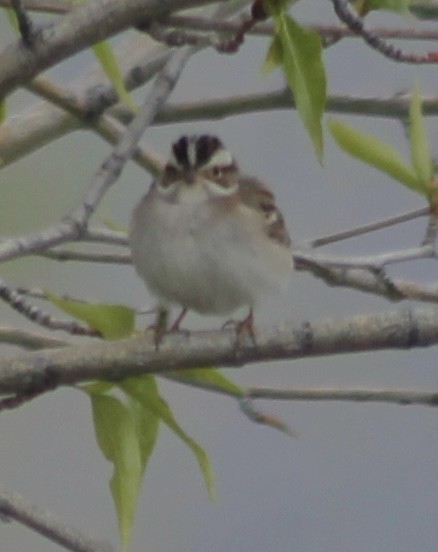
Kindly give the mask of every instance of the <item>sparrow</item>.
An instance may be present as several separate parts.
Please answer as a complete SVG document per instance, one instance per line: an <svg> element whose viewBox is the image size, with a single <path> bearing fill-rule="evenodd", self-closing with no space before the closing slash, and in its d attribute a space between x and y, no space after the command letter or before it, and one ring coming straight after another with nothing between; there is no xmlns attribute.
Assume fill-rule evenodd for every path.
<svg viewBox="0 0 438 552"><path fill-rule="evenodd" d="M293 266L290 238L282 214L276 205L274 196L267 186L258 179L241 173L233 157L216 136L208 135L183 136L172 145L170 157L160 178L153 182L149 190L134 209L130 223L129 240L134 267L150 291L158 300L158 317L155 325L157 344L166 330L169 308L175 304L183 309L169 330L176 331L187 311L192 310L202 314L229 315L241 307L249 307L247 318L237 323L238 332L246 328L253 338L253 309L265 294L280 290L288 282Z"/></svg>

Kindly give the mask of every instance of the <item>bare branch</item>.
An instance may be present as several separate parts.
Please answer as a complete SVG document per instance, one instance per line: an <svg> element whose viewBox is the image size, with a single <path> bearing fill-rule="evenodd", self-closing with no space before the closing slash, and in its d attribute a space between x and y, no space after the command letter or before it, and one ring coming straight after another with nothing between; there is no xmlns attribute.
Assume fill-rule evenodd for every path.
<svg viewBox="0 0 438 552"><path fill-rule="evenodd" d="M279 418L265 413L255 408L251 397L246 395L239 400L240 410L252 421L259 424L266 425L294 437L298 436Z"/></svg>
<svg viewBox="0 0 438 552"><path fill-rule="evenodd" d="M146 19L161 18L173 11L212 3L213 0L169 0L165 2L161 0L127 0L123 2L116 0L102 0L98 2L94 2L83 4L78 8L68 13L50 27L39 32L35 39L31 50L27 49L22 43L11 44L0 55L0 65L2 69L0 76L0 100L6 96L18 86L26 84L40 72L92 45Z"/></svg>
<svg viewBox="0 0 438 552"><path fill-rule="evenodd" d="M54 105L44 102L6 120L0 127L0 143L1 159L4 166L41 147L63 135L74 130L88 128L97 132L112 144L118 140L122 126L111 117L111 107L120 101L107 77L103 76L100 64L93 62L91 72L86 72L78 79L69 83L67 91L39 77L27 86L31 90L49 99ZM170 57L170 51L162 45L157 45L145 35L138 34L125 39L115 52L120 63L124 68L124 81L127 89L131 90L144 84L160 71ZM143 161L144 151L139 149L134 158L149 170L148 161L151 155ZM133 115L130 111L128 120L123 120L125 124L133 119ZM106 109L104 117L98 116ZM157 166L157 159L151 164Z"/></svg>
<svg viewBox="0 0 438 552"><path fill-rule="evenodd" d="M199 16L186 16L172 15L162 20L166 25L176 28L190 29L196 31L207 31L228 32L234 34L239 31L240 21L207 18ZM388 27L375 27L368 30L373 34L383 38L411 40L438 40L438 33L436 29ZM56 14L64 14L78 6L73 0L22 0L25 10ZM350 38L361 38L350 29L337 25L315 25L309 24L305 26L317 31L322 37L340 39L345 37ZM273 32L273 25L269 23L259 23L246 32L252 35L271 36ZM13 0L0 0L0 7L11 7Z"/></svg>
<svg viewBox="0 0 438 552"><path fill-rule="evenodd" d="M4 281L0 279L0 299L6 302L13 309L28 319L43 327L53 330L61 330L73 335L77 335L95 337L100 337L101 333L89 327L72 320L59 320L28 301L25 297L9 286Z"/></svg>
<svg viewBox="0 0 438 552"><path fill-rule="evenodd" d="M393 46L388 44L381 38L370 30L366 29L361 18L352 13L348 4L348 0L332 0L336 14L342 22L346 24L350 30L363 38L368 45L379 52L386 57L394 61L415 64L423 64L438 63L438 53L434 52L428 53L424 55L406 54L401 50Z"/></svg>
<svg viewBox="0 0 438 552"><path fill-rule="evenodd" d="M308 265L312 262L319 267L326 268L333 266L339 268L368 269L366 270L377 271L388 265L415 260L435 257L435 248L431 245L424 245L417 247L373 255L361 256L351 257L353 256L344 256L324 255L317 253L300 251L294 253L294 258L298 266Z"/></svg>
<svg viewBox="0 0 438 552"><path fill-rule="evenodd" d="M73 552L114 552L111 545L103 542L94 540L87 537L72 527L65 524L46 511L26 501L18 495L2 490L0 492L0 513L8 519L11 519L20 523L35 531L50 540Z"/></svg>
<svg viewBox="0 0 438 552"><path fill-rule="evenodd" d="M365 292L383 296L392 301L399 301L403 299L408 299L431 303L438 303L438 286L421 285L415 282L411 282L397 279L391 279L384 277L379 273L374 273L363 269L345 268L340 268L333 265L329 265L325 266L312 260L311 255L298 253L294 256L296 269L310 271L315 276L322 279L328 285L340 287L350 287Z"/></svg>
<svg viewBox="0 0 438 552"><path fill-rule="evenodd" d="M239 22L220 19L211 19L194 16L171 15L165 19L164 23L172 27L188 29L199 31L211 31L235 33L239 30ZM370 32L382 38L388 38L414 40L438 40L438 31L435 29L429 29L377 27L370 29ZM348 28L332 25L315 25L309 24L308 27L316 31L322 36L328 38L334 37L339 39L344 37L353 38L359 38L357 33ZM274 30L272 23L259 23L247 32L254 35L271 36ZM9 0L0 0L0 5L5 1Z"/></svg>
<svg viewBox="0 0 438 552"><path fill-rule="evenodd" d="M127 129L120 122L109 115L102 115L96 119L95 117L91 118L89 108L83 108L77 98L72 95L70 91L66 90L43 77L36 77L26 88L30 91L51 102L65 110L81 120L88 126L92 128L102 137L111 144L116 144ZM156 176L162 169L162 164L158 161L156 156L150 154L143 148L137 145L131 157L141 166Z"/></svg>
<svg viewBox="0 0 438 552"><path fill-rule="evenodd" d="M18 238L3 241L0 245L0 260L6 260L33 253L40 252L60 244L79 239L87 228L88 222L106 192L119 175L125 164L132 154L139 139L147 126L151 123L173 89L185 63L194 50L186 47L174 53L158 76L143 106L111 154L98 170L86 195L83 202L58 224L41 232Z"/></svg>
<svg viewBox="0 0 438 552"><path fill-rule="evenodd" d="M272 92L248 94L202 101L182 103L176 105L168 104L156 119L156 124L163 124L188 121L221 119L235 115L263 111L295 108L295 103L288 88ZM397 95L389 98L375 97L366 97L339 95L333 95L328 97L326 108L326 112L361 115L365 116L391 118L400 119L409 115L409 103L410 97ZM424 115L438 115L438 98L424 98L422 103Z"/></svg>
<svg viewBox="0 0 438 552"><path fill-rule="evenodd" d="M207 381L193 380L183 374L179 378L177 374L160 374L166 379L185 385L237 399L270 400L299 401L329 401L378 402L403 405L411 405L438 406L438 392L415 391L406 389L372 389L368 388L360 389L318 388L312 389L304 388L281 389L257 387L234 391L212 384Z"/></svg>
<svg viewBox="0 0 438 552"><path fill-rule="evenodd" d="M14 117L13 121L7 121L0 126L0 143L2 147L2 160L5 165L17 160L28 153L65 134L82 127L83 123L78 122L77 118L65 113L54 107L39 105L25 113ZM231 116L263 111L293 109L295 105L289 90L283 89L266 93L255 93L173 105L169 104L158 114L153 124L170 124L189 121L224 119ZM389 98L334 95L329 97L326 110L327 112L399 119L408 116L409 108L409 97L397 95ZM438 115L438 98L423 98L423 111L425 115ZM122 106L117 106L111 113L125 123L132 121L133 113ZM80 104L84 110L93 109L93 94L88 94L89 102ZM87 97L86 88L82 96Z"/></svg>
<svg viewBox="0 0 438 552"><path fill-rule="evenodd" d="M128 265L132 263L131 255L128 253L124 254L120 253L105 253L95 252L73 251L73 250L57 248L44 251L38 254L38 256L63 262L68 261L85 262L90 263L117 264Z"/></svg>
<svg viewBox="0 0 438 552"><path fill-rule="evenodd" d="M404 405L420 405L438 407L438 392L429 392L405 390L361 389L346 389L342 390L333 388L317 389L286 389L282 390L263 388L248 389L247 395L254 399L299 401L342 401L365 402L380 402Z"/></svg>
<svg viewBox="0 0 438 552"><path fill-rule="evenodd" d="M31 350L54 348L59 348L68 345L68 342L50 337L16 328L0 327L0 343L3 343Z"/></svg>
<svg viewBox="0 0 438 552"><path fill-rule="evenodd" d="M256 345L250 339L236 348L235 331L192 332L166 335L157 352L152 334L114 342L98 342L53 350L41 351L0 359L0 393L10 395L75 384L96 379L115 380L147 373L162 373L189 368L203 368L214 365L226 367L240 367L248 363L284 359L294 359L354 352L428 347L438 343L438 308L397 310L374 315L365 315L313 323L307 322L299 326L288 324L269 330L259 328L256 333Z"/></svg>
<svg viewBox="0 0 438 552"><path fill-rule="evenodd" d="M429 215L429 208L426 207L398 215L386 218L382 220L332 234L310 240L304 244L307 247L312 248L316 248L333 243L379 230L424 216Z"/></svg>

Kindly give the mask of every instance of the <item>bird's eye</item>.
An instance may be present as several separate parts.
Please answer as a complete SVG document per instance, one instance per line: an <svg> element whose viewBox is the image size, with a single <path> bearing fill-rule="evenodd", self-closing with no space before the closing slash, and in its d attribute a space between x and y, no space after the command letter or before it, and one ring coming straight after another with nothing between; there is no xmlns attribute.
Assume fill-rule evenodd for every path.
<svg viewBox="0 0 438 552"><path fill-rule="evenodd" d="M222 172L221 168L217 166L214 166L212 169L213 176L217 177L221 176Z"/></svg>

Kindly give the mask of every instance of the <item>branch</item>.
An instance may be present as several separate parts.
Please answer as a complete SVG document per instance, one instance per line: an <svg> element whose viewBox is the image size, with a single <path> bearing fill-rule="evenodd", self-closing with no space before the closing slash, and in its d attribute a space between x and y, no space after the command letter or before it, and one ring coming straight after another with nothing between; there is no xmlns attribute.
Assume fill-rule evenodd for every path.
<svg viewBox="0 0 438 552"><path fill-rule="evenodd" d="M369 46L388 58L394 61L415 64L423 64L438 63L438 55L435 51L424 55L406 54L401 50L393 46L388 44L381 38L371 31L365 28L362 19L351 12L348 4L348 0L332 0L336 14L342 22L346 24L351 31L362 37Z"/></svg>
<svg viewBox="0 0 438 552"><path fill-rule="evenodd" d="M417 308L396 311L373 315L351 317L314 323L306 322L299 326L284 324L279 328L270 330L260 329L256 332L256 345L250 339L236 348L236 332L230 331L191 332L166 335L157 352L152 334L114 342L102 342L24 354L8 359L0 359L0 394L20 394L93 380L116 380L148 373L161 373L188 368L202 368L214 366L240 367L248 363L284 359L295 359L346 353L394 349L406 349L431 346L438 343L438 308L421 309Z"/></svg>
<svg viewBox="0 0 438 552"><path fill-rule="evenodd" d="M172 15L166 18L163 23L176 28L180 28L189 29L197 31L211 31L235 33L239 30L240 23L236 21L202 18L204 17ZM388 38L414 40L438 40L438 31L435 29L425 29L377 27L369 30L371 33L382 38ZM305 26L319 33L322 37L339 39L347 37L350 38L359 38L357 33L348 28L337 25L314 25L310 24ZM253 35L272 36L274 31L274 26L270 23L259 23L246 32ZM7 2L10 0L0 0L0 6L3 2Z"/></svg>
<svg viewBox="0 0 438 552"><path fill-rule="evenodd" d="M97 172L83 202L59 223L41 232L18 238L3 241L0 245L0 261L3 261L29 254L40 252L60 244L80 239L86 229L90 218L108 189L118 177L125 164L132 154L139 139L147 126L151 123L173 89L186 62L193 52L192 48L183 48L172 55L158 76L142 107L113 151Z"/></svg>
<svg viewBox="0 0 438 552"><path fill-rule="evenodd" d="M87 3L68 13L48 28L41 30L34 39L32 48L26 48L21 41L9 45L0 55L0 66L2 70L0 74L0 100L13 91L16 87L26 84L39 73L86 48L146 19L152 19L161 18L173 11L210 4L214 0L169 0L165 2L161 0L126 0L122 2L118 0L99 0L101 1Z"/></svg>
<svg viewBox="0 0 438 552"><path fill-rule="evenodd" d="M337 267L331 264L325 265L313 260L310 254L295 253L294 258L296 270L304 270L309 271L316 277L321 279L329 285L339 287L350 287L365 292L383 296L392 301L399 301L403 299L415 300L430 303L438 303L438 286L419 285L418 283L395 279L390 279L380 272L373 273L367 270L361 269Z"/></svg>
<svg viewBox="0 0 438 552"><path fill-rule="evenodd" d="M39 256L53 260L62 261L62 262L69 261L83 262L90 263L117 264L128 265L132 263L131 255L128 253L108 253L76 251L58 248L54 250L47 250L37 254Z"/></svg>
<svg viewBox="0 0 438 552"><path fill-rule="evenodd" d="M310 401L379 402L403 405L409 405L438 406L438 392L415 391L404 389L355 389L319 388L314 389L304 388L280 389L257 387L240 390L232 390L209 382L196 379L191 379L183 373L179 378L177 374L163 374L164 378L189 387L200 389L239 400L259 400Z"/></svg>
<svg viewBox="0 0 438 552"><path fill-rule="evenodd" d="M74 116L67 114L52 106L39 105L21 115L15 116L13 121L6 121L0 128L0 143L2 147L2 160L5 165L17 160L28 153L61 136L84 126ZM276 91L232 96L223 98L167 105L157 116L152 125L157 125L209 120L218 120L233 116L263 111L295 109L295 104L289 90L282 89ZM326 112L398 119L407 117L409 113L409 96L398 96L388 98L333 95L328 98ZM423 114L428 115L438 115L438 98L423 98ZM125 123L132 120L133 114L119 105L112 113ZM93 111L93 95L89 94L89 108ZM87 96L86 88L83 95Z"/></svg>
<svg viewBox="0 0 438 552"><path fill-rule="evenodd" d="M221 119L235 115L239 115L262 111L289 109L296 107L290 92L287 88L271 92L247 94L209 100L183 103L176 105L168 104L156 119L155 124L167 124L179 122L202 120L212 120ZM328 97L326 108L326 112L390 118L398 119L409 116L409 108L410 96L406 95L387 98L338 95L333 95ZM424 115L438 115L438 98L424 98L422 104Z"/></svg>
<svg viewBox="0 0 438 552"><path fill-rule="evenodd" d="M69 345L69 343L63 340L56 339L51 337L47 337L42 335L16 328L0 327L0 343L4 343L10 345L32 350L54 348L58 348Z"/></svg>
<svg viewBox="0 0 438 552"><path fill-rule="evenodd" d="M342 390L329 388L323 389L296 389L282 390L263 388L248 389L247 396L253 399L276 400L303 401L335 401L370 402L379 402L404 405L420 405L438 407L438 392L428 392L404 390L360 389L346 389Z"/></svg>
<svg viewBox="0 0 438 552"><path fill-rule="evenodd" d="M374 272L382 270L387 265L405 262L413 260L432 258L436 257L435 249L433 245L424 245L416 247L373 255L355 256L344 256L324 255L312 252L299 251L294 253L294 258L297 264L306 266L312 263L322 268L328 268L333 266L336 268L366 269Z"/></svg>
<svg viewBox="0 0 438 552"><path fill-rule="evenodd" d="M14 289L7 285L4 281L0 279L0 299L7 303L13 309L28 319L43 327L53 330L61 330L73 335L96 337L101 337L100 332L78 322L70 320L59 320L36 306L30 302L21 294Z"/></svg>
<svg viewBox="0 0 438 552"><path fill-rule="evenodd" d="M105 114L98 117L91 117L89 113L94 113L88 108L83 108L78 100L71 94L70 90L64 89L45 78L41 77L36 77L30 84L26 86L28 90L70 113L76 118L82 121L87 127L91 128L104 139L112 145L116 145L126 131L125 126L112 116ZM132 157L137 163L155 176L161 172L163 164L159 162L156 156L150 154L141 146L137 145L132 153ZM101 101L102 96L98 96L97 101Z"/></svg>
<svg viewBox="0 0 438 552"><path fill-rule="evenodd" d="M317 238L314 238L306 242L305 246L309 248L315 248L320 247L343 240L348 239L376 231L424 216L429 215L430 211L429 206L411 211L383 219L378 221L328 235Z"/></svg>
<svg viewBox="0 0 438 552"><path fill-rule="evenodd" d="M102 73L102 68L100 64L93 62L91 71L84 71L81 77L69 83L68 89L63 93L58 89L57 93L51 95L50 100L54 105L43 102L4 122L0 127L0 146L2 162L4 166L74 130L89 128L101 133L107 140L109 132L106 128L105 120L101 122L99 115L105 110L105 118L112 114L111 107L119 101L112 85ZM124 82L127 89L132 90L148 82L160 71L167 61L171 53L166 47L158 46L146 36L138 34L125 39L115 50L115 54L120 64L124 69ZM34 92L42 92L41 87L36 88L43 80L39 77L33 81ZM134 114L130 113L128 122L132 120ZM110 136L110 142L115 140Z"/></svg>
<svg viewBox="0 0 438 552"><path fill-rule="evenodd" d="M200 16L182 16L176 15L165 18L162 23L175 28L180 28L206 32L211 31L237 33L241 24L239 21L207 18ZM375 27L368 31L373 34L383 38L387 38L411 40L438 40L438 32L435 28L426 29L392 27ZM26 10L44 13L64 14L78 6L73 0L23 0L22 4ZM360 38L355 31L338 25L318 25L306 24L306 27L313 29L323 37L330 38ZM252 35L271 36L274 30L272 23L258 23L246 32ZM12 0L0 0L0 7L12 7ZM425 4L424 9L428 8L430 4Z"/></svg>
<svg viewBox="0 0 438 552"><path fill-rule="evenodd" d="M1 490L0 493L0 513L8 519L12 519L24 525L40 534L50 540L73 552L112 552L114 550L110 544L88 538L77 530L67 525L60 521L51 514L32 504L15 494Z"/></svg>

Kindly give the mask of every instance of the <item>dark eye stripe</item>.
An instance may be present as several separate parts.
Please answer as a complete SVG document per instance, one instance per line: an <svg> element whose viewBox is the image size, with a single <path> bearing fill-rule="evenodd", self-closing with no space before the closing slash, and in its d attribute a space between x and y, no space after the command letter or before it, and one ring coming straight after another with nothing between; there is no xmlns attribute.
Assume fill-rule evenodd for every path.
<svg viewBox="0 0 438 552"><path fill-rule="evenodd" d="M216 151L223 147L222 143L216 136L202 135L197 139L196 146L196 165L199 167L205 164L209 161Z"/></svg>
<svg viewBox="0 0 438 552"><path fill-rule="evenodd" d="M188 146L189 140L187 136L182 136L178 141L173 144L172 149L176 160L180 166L185 168L189 168L190 164L188 154Z"/></svg>

